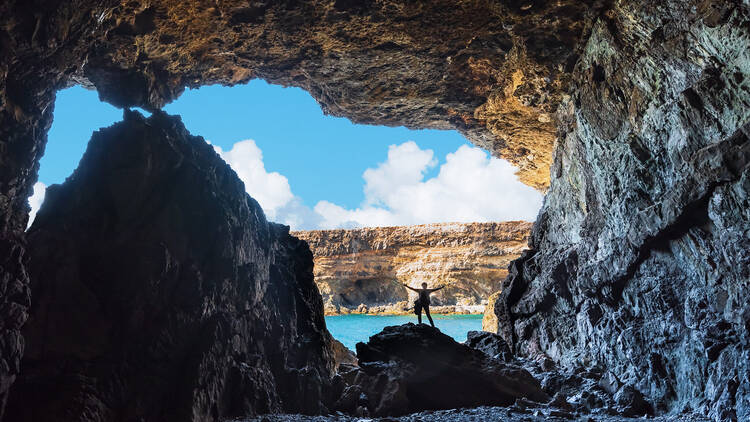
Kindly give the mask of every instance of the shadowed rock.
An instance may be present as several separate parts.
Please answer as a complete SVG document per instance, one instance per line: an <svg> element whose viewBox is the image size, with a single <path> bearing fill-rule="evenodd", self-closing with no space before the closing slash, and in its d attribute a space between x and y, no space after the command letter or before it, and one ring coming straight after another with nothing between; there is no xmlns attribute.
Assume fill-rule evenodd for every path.
<svg viewBox="0 0 750 422"><path fill-rule="evenodd" d="M631 407L634 415L646 410L640 394L660 413L694 410L718 420L750 420L750 173L750 8L747 1L669 0L661 1L614 1L612 10L595 25L577 67L569 99L559 108L559 140L551 174L551 186L531 235L530 250L514 263L495 306L499 334L503 335L517 355L532 358L544 354L563 367L605 368L623 385L633 386L618 395L618 403Z"/></svg>
<svg viewBox="0 0 750 422"><path fill-rule="evenodd" d="M95 133L77 171L62 185L52 186L28 236L34 301L24 333L27 343L22 374L11 393L6 421L51 421L218 420L226 417L281 411L316 413L325 410L322 400L332 369L330 336L325 329L321 299L312 278L312 255L305 243L289 235L287 227L267 222L258 203L247 195L241 181L202 138L189 135L179 119L159 112L147 119L134 112L125 112L125 121Z"/></svg>
<svg viewBox="0 0 750 422"><path fill-rule="evenodd" d="M513 358L511 351L504 339L500 336L493 333L482 331L469 331L467 334L467 338L466 345L470 347L481 351L488 355L488 356L508 362Z"/></svg>
<svg viewBox="0 0 750 422"><path fill-rule="evenodd" d="M363 392L367 397L368 410L375 415L399 415L427 409L444 409L490 405L510 405L518 398L527 398L542 403L550 399L542 390L538 381L522 368L506 364L489 357L484 353L457 342L437 329L422 324L416 325L410 323L402 326L386 327L383 331L371 337L368 343L357 343L357 354L363 373L349 389Z"/></svg>

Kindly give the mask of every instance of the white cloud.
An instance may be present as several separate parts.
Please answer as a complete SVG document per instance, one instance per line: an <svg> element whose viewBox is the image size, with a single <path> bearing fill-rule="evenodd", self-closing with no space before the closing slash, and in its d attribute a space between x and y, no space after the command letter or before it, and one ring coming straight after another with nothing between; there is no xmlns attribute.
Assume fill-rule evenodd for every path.
<svg viewBox="0 0 750 422"><path fill-rule="evenodd" d="M542 194L520 183L515 175L515 170L508 162L491 157L478 147L461 146L456 152L446 155L446 163L441 166L437 176L425 180L426 173L438 165L433 150L420 148L412 141L389 147L387 160L363 173L365 199L359 208L349 209L325 200L318 202L313 209L305 206L301 199L293 194L287 178L279 173L266 171L261 151L252 139L237 142L228 152L213 146L223 159L233 168L245 185L247 192L261 204L269 220L284 223L296 229L338 228L419 224L438 222L472 222L518 220L534 220L542 202Z"/></svg>
<svg viewBox="0 0 750 422"><path fill-rule="evenodd" d="M300 198L295 196L292 192L287 178L277 172L267 172L264 165L262 152L253 139L247 139L234 144L228 152L217 146L213 146L214 150L229 164L243 182L247 193L255 199L261 205L268 220L283 223L295 228L316 228L320 217L309 208L305 206Z"/></svg>
<svg viewBox="0 0 750 422"><path fill-rule="evenodd" d="M436 177L424 180L425 173L437 164L432 150L422 150L412 141L397 145L390 145L387 161L364 172L366 199L361 207L349 210L326 201L319 201L314 210L323 217L322 228L365 226L402 225L438 222L473 222L519 220L534 220L542 202L542 195L534 189L520 183L515 174L515 169L508 162L491 157L479 148L462 146L454 153L448 154Z"/></svg>
<svg viewBox="0 0 750 422"><path fill-rule="evenodd" d="M231 166L245 185L246 191L261 204L269 218L274 218L278 209L284 206L294 198L287 178L276 172L267 172L264 165L262 153L253 140L249 139L235 143L229 151L224 151L218 146L213 146L214 150Z"/></svg>
<svg viewBox="0 0 750 422"><path fill-rule="evenodd" d="M47 186L41 182L36 182L33 187L33 192L32 196L28 199L31 210L29 214L28 226L30 226L34 220L36 215L44 200L45 195Z"/></svg>

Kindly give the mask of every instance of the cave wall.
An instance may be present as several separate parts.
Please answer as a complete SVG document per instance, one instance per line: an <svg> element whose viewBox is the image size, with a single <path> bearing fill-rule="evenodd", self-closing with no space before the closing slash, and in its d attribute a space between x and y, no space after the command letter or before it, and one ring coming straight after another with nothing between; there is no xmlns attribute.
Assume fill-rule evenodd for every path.
<svg viewBox="0 0 750 422"><path fill-rule="evenodd" d="M691 406L717 417L747 416L747 303L742 293L747 287L747 145L748 0L628 1L471 1L397 2L307 1L256 2L75 0L70 2L10 0L0 3L0 197L0 401L17 375L24 342L19 333L30 302L25 256L26 199L30 194L51 121L55 90L77 83L96 88L103 99L117 105L157 108L178 96L185 86L241 83L256 77L309 90L327 113L348 116L356 122L458 129L474 143L518 165L522 182L550 191L532 237L532 251L512 266L505 295L497 301L498 328L522 355L545 354L568 366L582 363L609 367L620 382L634 384L663 409Z"/></svg>
<svg viewBox="0 0 750 422"><path fill-rule="evenodd" d="M27 316L31 295L24 259L28 204L53 114L55 91L77 83L97 90L102 99L118 106L141 106L153 110L176 98L185 88L215 83L231 85L257 78L306 89L316 98L325 112L363 123L460 130L474 143L518 165L523 182L546 190L555 134L553 114L563 97L582 42L593 20L608 2L599 0L469 1L446 0L425 2L298 1L131 0L7 0L0 3L0 269L0 411L18 371L25 343L19 331Z"/></svg>
<svg viewBox="0 0 750 422"><path fill-rule="evenodd" d="M495 308L499 330L521 355L546 355L567 367L597 366L608 371L611 389L630 384L645 394L660 411L695 410L721 420L750 419L750 302L746 294L750 285L750 170L750 4L746 1L616 1L611 11L595 24L576 69L570 96L559 108L559 142L551 172L551 186L532 234L531 251L514 263Z"/></svg>
<svg viewBox="0 0 750 422"><path fill-rule="evenodd" d="M95 132L77 170L61 185L53 185L28 234L29 271L33 301L23 333L26 343L21 372L11 391L5 417L11 421L144 420L218 421L226 418L281 411L311 413L324 413L333 365L330 335L325 328L322 301L313 280L312 255L305 243L290 235L288 227L267 222L259 204L247 195L240 179L202 138L189 135L179 118L157 112L147 119L136 112L126 111L124 121Z"/></svg>
<svg viewBox="0 0 750 422"><path fill-rule="evenodd" d="M115 5L116 1L78 1L56 2L12 0L0 3L0 163L0 419L2 415L8 391L19 371L25 342L19 330L26 319L31 299L28 276L25 265L26 248L24 231L27 225L29 207L27 201L37 177L38 161L44 150L48 130L51 125L56 91L70 83L71 77L80 66L87 50L97 37L102 26L97 16Z"/></svg>

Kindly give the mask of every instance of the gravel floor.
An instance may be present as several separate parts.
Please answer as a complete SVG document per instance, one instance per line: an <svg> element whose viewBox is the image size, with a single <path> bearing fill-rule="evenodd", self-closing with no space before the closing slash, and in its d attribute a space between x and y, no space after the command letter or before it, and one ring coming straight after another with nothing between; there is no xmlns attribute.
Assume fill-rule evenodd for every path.
<svg viewBox="0 0 750 422"><path fill-rule="evenodd" d="M603 422L650 421L665 422L701 422L710 420L703 417L687 415L662 416L654 418L627 418L616 416L595 414L585 415L579 415L562 412L558 410L545 408L536 408L522 409L514 407L507 408L499 407L479 407L479 408L436 411L427 411L399 417L373 418L345 416L266 415L253 418L233 420L236 422L375 422L413 422L424 421L447 422L482 422L487 421L520 422L539 422L544 421L557 422L570 421Z"/></svg>

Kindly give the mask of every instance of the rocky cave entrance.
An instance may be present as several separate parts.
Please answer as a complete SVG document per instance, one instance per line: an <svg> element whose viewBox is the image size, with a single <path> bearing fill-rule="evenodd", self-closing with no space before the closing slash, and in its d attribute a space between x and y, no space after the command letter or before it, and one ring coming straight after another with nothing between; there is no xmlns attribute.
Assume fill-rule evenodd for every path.
<svg viewBox="0 0 750 422"><path fill-rule="evenodd" d="M697 413L718 420L746 419L750 414L748 267L750 116L748 5L740 1L640 1L426 2L271 2L85 1L40 6L13 0L0 4L6 23L0 31L0 143L0 279L2 283L0 393L16 420L35 420L34 416L98 414L104 420L139 418L186 420L274 412L323 413L330 379L332 350L322 320L322 303L313 289L309 253L282 228L267 222L217 161L177 121L157 111L188 87L215 83L236 84L255 78L306 89L327 112L360 122L460 130L470 141L519 166L521 181L548 193L527 253L513 264L495 308L497 327L513 354L564 370L597 384L612 407L624 412ZM104 100L122 107L141 106L155 113L149 120L131 113L97 144L113 144L125 154L93 154L89 175L68 193L102 217L84 225L76 206L53 218L67 219L35 239L24 234L30 197L51 120L55 91L76 82L95 86ZM21 330L33 303L69 305L75 290L41 292L29 288L29 273L49 271L46 265L25 266L32 254L55 266L56 280L111 279L167 280L169 288L188 282L200 290L154 289L171 300L167 313L136 291L97 289L89 296L91 308L134 312L132 318L91 326L79 320L76 327L106 333L114 326L129 328L130 337L89 336L90 344L52 335L44 353L27 355L36 365L21 367L24 345ZM141 173L149 161L128 159L128 137L156 141L142 146L147 156L185 158L149 169L152 183L126 187L147 192L179 169L204 189L172 191L175 204L202 203L214 219L196 220L194 215L161 222L158 242L142 234L137 226L118 226L126 241L114 249L96 248L113 226L109 214L147 205L109 194L89 200L105 180L120 180L113 167ZM188 224L212 228L222 248L201 249L203 261L185 255L181 244L201 241L206 232L189 232ZM598 399L568 391L558 404L582 411L601 408ZM78 362L103 356L114 366L67 367L70 373L58 373L59 361ZM81 262L97 262L97 254L110 253L110 265L66 266L64 257L77 252ZM101 293L144 305L134 309L95 300ZM684 224L696 207L705 208L711 223ZM119 341L144 335L124 359ZM159 257L135 267L135 250ZM176 352L181 356L179 367L157 365ZM25 248L42 238L48 248ZM236 279L252 279L255 283L240 288ZM44 387L65 385L64 395Z"/></svg>

